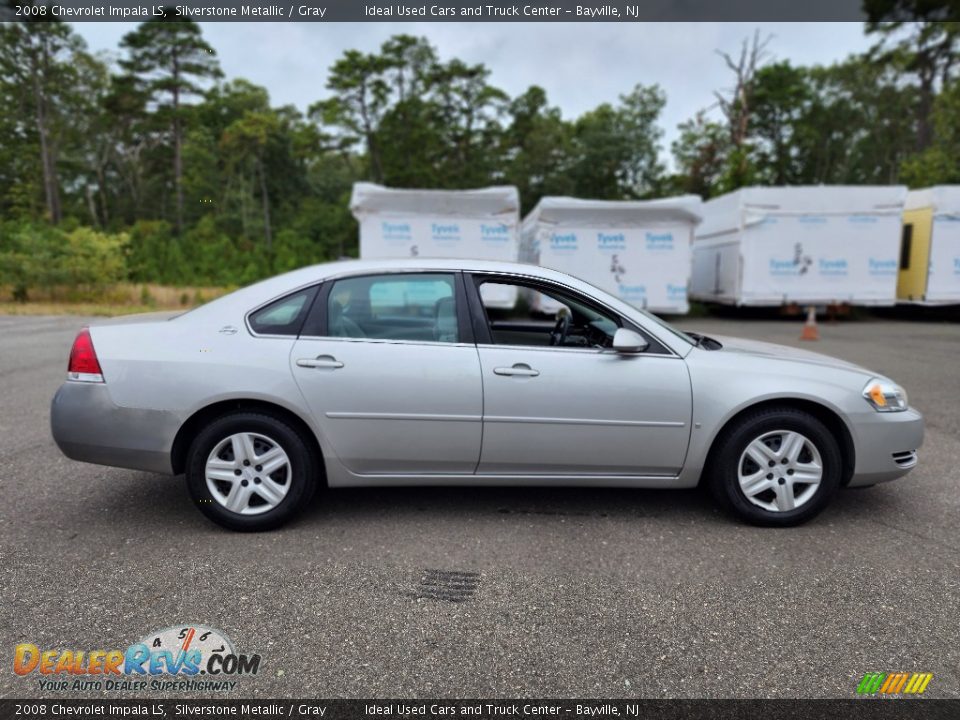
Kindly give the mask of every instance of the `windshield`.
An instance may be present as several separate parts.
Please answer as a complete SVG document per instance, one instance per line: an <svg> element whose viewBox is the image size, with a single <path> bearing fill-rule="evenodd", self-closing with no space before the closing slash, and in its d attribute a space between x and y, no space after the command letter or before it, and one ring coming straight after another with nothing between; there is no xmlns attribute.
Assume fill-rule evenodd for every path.
<svg viewBox="0 0 960 720"><path fill-rule="evenodd" d="M679 339L691 345L697 346L697 342L693 337L674 327L662 319L646 310L631 305L632 308L641 314L659 327L667 331ZM606 296L617 299L605 290L590 282L581 278L576 278L581 282L589 286L595 291L595 295Z"/></svg>
<svg viewBox="0 0 960 720"><path fill-rule="evenodd" d="M637 308L637 310L645 317L649 319L660 327L668 331L678 338L692 345L696 345L696 341L688 334L674 327L662 319L646 310Z"/></svg>

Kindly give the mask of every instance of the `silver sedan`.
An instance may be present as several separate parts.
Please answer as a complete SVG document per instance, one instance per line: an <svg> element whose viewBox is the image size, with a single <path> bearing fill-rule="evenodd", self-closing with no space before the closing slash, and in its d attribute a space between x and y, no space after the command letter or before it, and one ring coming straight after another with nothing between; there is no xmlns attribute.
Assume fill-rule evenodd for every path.
<svg viewBox="0 0 960 720"><path fill-rule="evenodd" d="M764 343L686 333L572 276L533 266L479 261L413 260L347 261L305 268L255 284L172 319L147 318L95 325L80 332L70 354L67 378L54 397L51 414L53 437L67 457L88 462L184 476L198 509L215 522L235 530L262 530L280 525L306 504L317 486L428 485L563 485L683 489L705 483L722 506L749 523L790 526L817 515L840 486L865 486L898 478L916 466L924 421L895 382L860 367L821 355Z"/></svg>

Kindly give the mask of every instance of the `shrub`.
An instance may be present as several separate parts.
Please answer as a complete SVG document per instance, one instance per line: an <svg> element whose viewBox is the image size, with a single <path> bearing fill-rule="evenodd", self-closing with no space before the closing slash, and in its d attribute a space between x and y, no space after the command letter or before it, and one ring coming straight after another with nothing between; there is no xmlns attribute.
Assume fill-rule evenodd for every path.
<svg viewBox="0 0 960 720"><path fill-rule="evenodd" d="M40 290L52 294L59 288L68 287L72 296L87 296L97 293L107 286L123 281L127 276L126 251L128 239L125 234L106 234L83 226L67 231L52 226L28 225L5 225L0 231L0 283L11 287L14 298L21 301L28 299L30 290Z"/></svg>

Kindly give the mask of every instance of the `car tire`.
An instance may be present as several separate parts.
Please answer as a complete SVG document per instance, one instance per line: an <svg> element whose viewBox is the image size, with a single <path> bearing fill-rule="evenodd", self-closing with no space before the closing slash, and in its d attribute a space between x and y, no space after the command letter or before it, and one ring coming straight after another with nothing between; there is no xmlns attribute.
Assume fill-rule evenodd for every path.
<svg viewBox="0 0 960 720"><path fill-rule="evenodd" d="M185 475L189 493L197 508L208 518L221 526L238 531L263 531L273 529L287 522L310 501L315 491L321 464L311 445L298 429L280 417L258 412L236 412L217 418L201 430L194 439L188 452Z"/></svg>
<svg viewBox="0 0 960 720"><path fill-rule="evenodd" d="M794 526L810 520L824 509L839 487L842 471L842 456L837 442L827 427L813 415L792 407L773 407L757 410L737 419L722 431L716 442L707 467L709 488L718 504L744 521L756 525L772 527ZM819 481L814 482L819 467Z"/></svg>

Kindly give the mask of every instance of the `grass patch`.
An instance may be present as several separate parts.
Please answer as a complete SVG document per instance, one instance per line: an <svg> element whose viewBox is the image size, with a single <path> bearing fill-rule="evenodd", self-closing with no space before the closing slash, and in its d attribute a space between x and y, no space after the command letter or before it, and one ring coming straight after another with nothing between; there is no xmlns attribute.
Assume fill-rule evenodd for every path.
<svg viewBox="0 0 960 720"><path fill-rule="evenodd" d="M16 298L13 287L0 287L0 314L15 315L63 315L114 316L159 311L188 310L230 292L234 288L200 287L170 287L161 285L125 283L94 291L79 292L76 288L56 287L30 290L26 301Z"/></svg>

